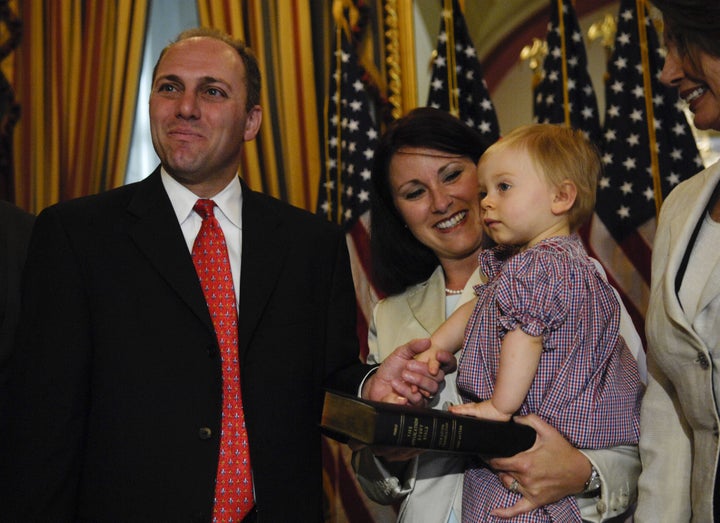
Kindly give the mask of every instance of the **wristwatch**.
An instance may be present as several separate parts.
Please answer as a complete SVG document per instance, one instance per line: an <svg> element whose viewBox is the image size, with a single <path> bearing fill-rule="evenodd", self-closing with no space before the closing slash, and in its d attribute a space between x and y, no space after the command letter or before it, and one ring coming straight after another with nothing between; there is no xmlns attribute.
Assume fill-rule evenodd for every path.
<svg viewBox="0 0 720 523"><path fill-rule="evenodd" d="M582 494L586 496L592 496L599 495L602 485L602 481L599 473L597 469L591 463L591 473L589 477L584 486Z"/></svg>

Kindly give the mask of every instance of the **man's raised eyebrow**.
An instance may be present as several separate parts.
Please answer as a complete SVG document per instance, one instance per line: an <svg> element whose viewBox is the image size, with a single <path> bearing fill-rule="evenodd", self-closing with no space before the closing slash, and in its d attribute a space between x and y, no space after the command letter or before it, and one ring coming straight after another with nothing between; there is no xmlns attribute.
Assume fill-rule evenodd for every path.
<svg viewBox="0 0 720 523"><path fill-rule="evenodd" d="M226 81L222 79L210 76L204 76L199 83L202 85L217 83L221 84L228 87L231 85Z"/></svg>
<svg viewBox="0 0 720 523"><path fill-rule="evenodd" d="M211 76L205 76L200 78L200 85L206 85L215 83L220 84L224 86L229 89L231 87L229 83L221 79ZM162 80L178 83L184 85L185 83L178 75L172 74L168 74L166 75L158 76L155 81Z"/></svg>
<svg viewBox="0 0 720 523"><path fill-rule="evenodd" d="M162 80L170 81L178 83L183 83L180 78L176 75L172 74L168 74L164 75L157 75L155 81Z"/></svg>

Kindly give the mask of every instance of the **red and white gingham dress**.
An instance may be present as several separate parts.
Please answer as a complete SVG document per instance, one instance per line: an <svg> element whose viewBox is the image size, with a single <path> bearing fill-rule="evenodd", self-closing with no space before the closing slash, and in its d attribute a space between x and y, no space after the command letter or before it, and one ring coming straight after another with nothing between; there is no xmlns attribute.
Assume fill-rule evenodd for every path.
<svg viewBox="0 0 720 523"><path fill-rule="evenodd" d="M536 376L518 414L535 413L556 428L577 448L602 448L637 443L639 436L639 410L642 388L635 360L619 333L620 310L612 289L588 257L578 235L550 238L527 250L509 257L503 246L480 253L481 268L488 278L488 283L475 288L479 299L466 329L463 355L460 359L457 384L464 401L481 401L491 397L497 372L501 342L505 332L519 328L531 336L543 336L543 350ZM492 470L479 465L466 470L463 505L463 521L494 521L488 514L493 508L514 505L521 496L506 489ZM573 496L515 518L511 521L580 521L580 513Z"/></svg>

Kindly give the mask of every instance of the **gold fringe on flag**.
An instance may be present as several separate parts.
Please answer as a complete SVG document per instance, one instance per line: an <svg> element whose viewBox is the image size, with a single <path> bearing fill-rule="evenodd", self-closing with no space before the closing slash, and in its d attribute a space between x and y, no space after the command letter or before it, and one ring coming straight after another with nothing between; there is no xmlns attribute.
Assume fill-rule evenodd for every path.
<svg viewBox="0 0 720 523"><path fill-rule="evenodd" d="M563 0L557 0L558 8L558 24L561 42L561 48L562 58L561 62L562 66L563 92L563 104L565 125L571 127L570 109L568 85L567 52L567 46L565 29L564 18Z"/></svg>
<svg viewBox="0 0 720 523"><path fill-rule="evenodd" d="M413 0L383 0L385 55L385 74L387 78L387 96L393 121L418 105L416 55L413 4Z"/></svg>
<svg viewBox="0 0 720 523"><path fill-rule="evenodd" d="M385 49L388 83L388 100L392 108L391 113L393 120L398 119L402 114L402 82L400 60L400 49L397 8L395 0L388 0L384 2L385 18Z"/></svg>
<svg viewBox="0 0 720 523"><path fill-rule="evenodd" d="M354 5L348 0L333 0L333 17L335 21L335 35L334 72L337 91L333 96L328 92L324 109L324 120L328 122L329 104L333 102L336 106L335 114L341 114L340 106L342 97L340 93L341 80L339 76L342 69L342 47L343 31L348 38L352 38L350 29L352 21L344 17L344 7L350 7L350 15L351 19L354 13L357 17L357 10L353 11ZM335 200L335 206L337 216L333 217L332 206L327 209L327 219L338 224L342 224L342 203L341 199L342 193L340 175L334 188L336 192L333 196L333 185L328 177L329 169L327 165L324 170L326 174L325 184L326 196L328 202ZM341 125L337 125L335 138L338 144L336 148L337 154L335 160L337 164L337 173L342 172L342 149L340 145L342 139L341 132ZM325 131L324 148L325 152L324 158L331 159L329 133L327 125Z"/></svg>

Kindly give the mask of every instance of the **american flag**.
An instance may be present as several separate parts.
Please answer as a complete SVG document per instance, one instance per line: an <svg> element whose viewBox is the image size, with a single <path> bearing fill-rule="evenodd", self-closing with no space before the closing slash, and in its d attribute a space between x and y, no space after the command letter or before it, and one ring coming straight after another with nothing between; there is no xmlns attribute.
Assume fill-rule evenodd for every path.
<svg viewBox="0 0 720 523"><path fill-rule="evenodd" d="M606 109L603 129L599 129L596 99L588 73L585 48L574 10L569 0L551 0L551 20L547 38L548 54L543 65L544 78L535 91L534 108L536 121L567 124L582 129L603 153L604 174L599 182L595 214L590 225L581 231L589 253L603 264L610 281L619 292L644 341L644 317L648 302L651 252L655 226L655 199L651 165L656 164L664 196L678 182L699 170L701 162L692 134L679 104L677 94L661 85L658 78L662 65L662 56L656 33L643 7L642 25L644 37L641 42L636 0L621 0L613 55L609 61L606 79ZM650 128L653 132L657 162L651 159ZM564 31L558 30L560 9L563 13ZM641 48L647 43L647 59L642 59ZM652 115L648 115L646 101L652 108Z"/></svg>
<svg viewBox="0 0 720 523"><path fill-rule="evenodd" d="M543 61L543 76L534 91L533 108L535 121L542 123L564 123L569 126L583 131L590 140L597 144L600 140L600 124L597 100L587 68L587 57L582 34L574 8L569 0L551 0L550 7L551 15L546 40L548 53Z"/></svg>
<svg viewBox="0 0 720 523"><path fill-rule="evenodd" d="M370 97L367 83L368 75L360 63L356 52L354 39L361 35L367 16L366 9L360 1L359 6L349 6L360 14L355 27L350 27L347 7L343 9L344 17L337 25L337 45L331 58L331 73L326 101L326 125L324 141L325 153L325 163L320 183L317 212L343 226L347 234L358 303L358 334L361 341L361 355L367 357L367 320L378 297L369 279L369 196L370 176L375 148L379 137L379 127L374 117L374 101Z"/></svg>
<svg viewBox="0 0 720 523"><path fill-rule="evenodd" d="M648 16L645 7L638 13L636 0L621 0L613 53L608 64L608 73L605 87L606 105L602 142L604 175L599 182L596 210L589 239L590 246L624 295L623 299L641 333L648 301L651 251L656 224L656 186L660 189L658 204L681 181L702 169L702 161L676 91L659 83L659 75L665 59L655 29ZM648 49L643 57L642 48Z"/></svg>
<svg viewBox="0 0 720 523"><path fill-rule="evenodd" d="M369 95L368 77L356 53L356 39L361 37L368 18L367 6L360 0L345 2L335 0L333 12L340 17L336 21L336 45L331 57L330 76L325 110L324 165L320 180L317 213L343 226L346 234L358 305L357 332L361 347L361 358L365 359L368 352L367 342L368 320L379 297L370 280L369 233L369 196L370 174L375 149L379 136L379 126L373 114L377 104ZM326 522L364 522L396 520L396 513L393 507L384 507L373 503L363 493L356 480L350 464L350 449L345 445L323 437L324 488L326 496Z"/></svg>
<svg viewBox="0 0 720 523"><path fill-rule="evenodd" d="M490 144L500 137L498 120L484 78L481 65L466 25L464 17L457 0L444 0L437 46L434 59L427 106L445 110L462 119L466 124L479 130Z"/></svg>

